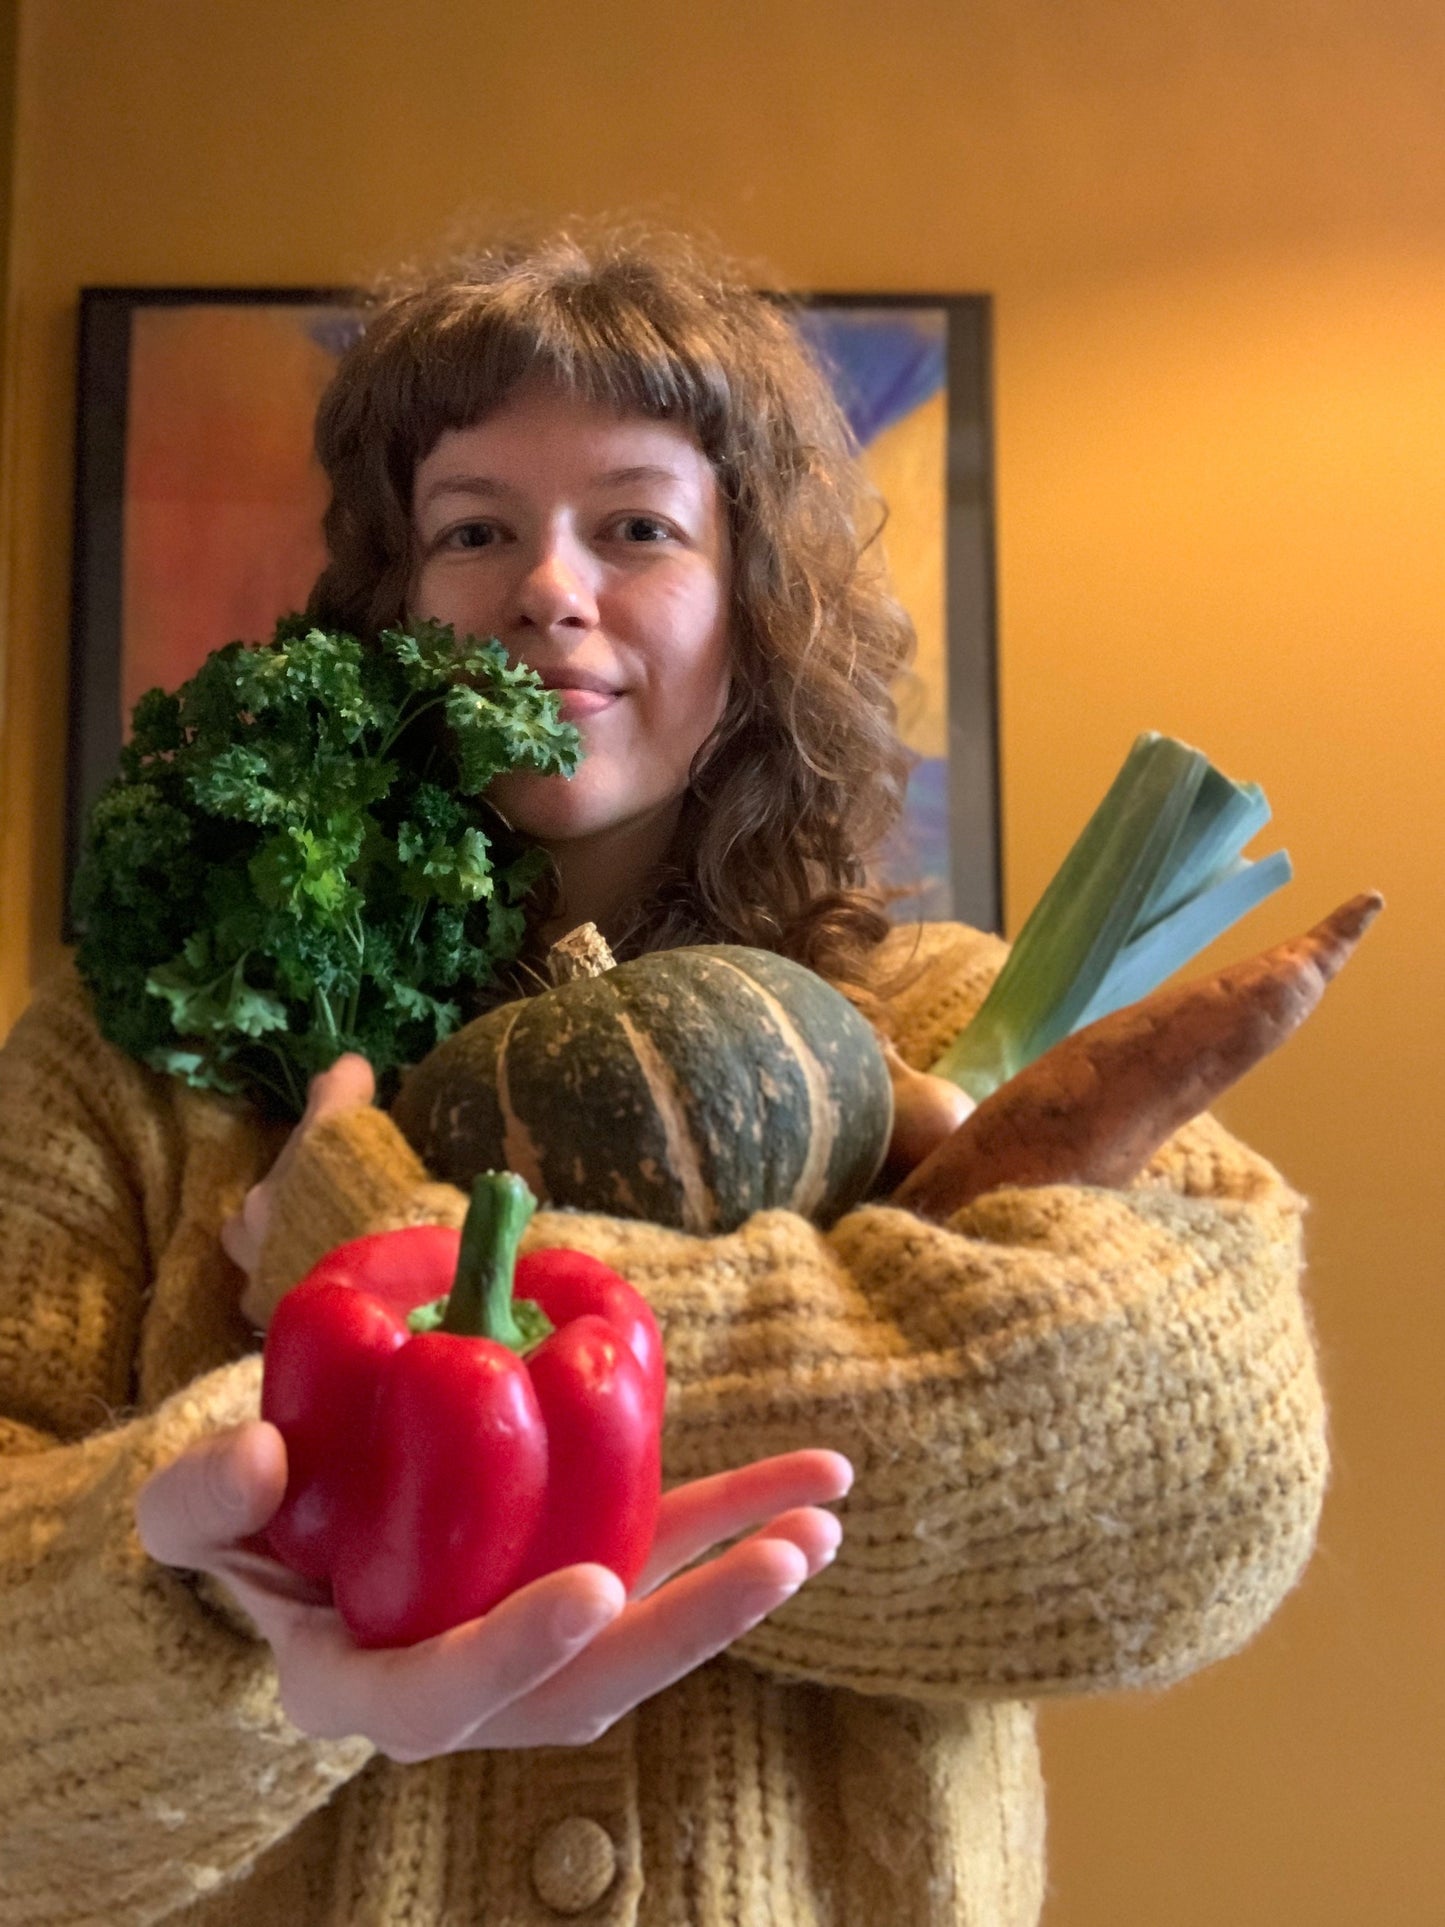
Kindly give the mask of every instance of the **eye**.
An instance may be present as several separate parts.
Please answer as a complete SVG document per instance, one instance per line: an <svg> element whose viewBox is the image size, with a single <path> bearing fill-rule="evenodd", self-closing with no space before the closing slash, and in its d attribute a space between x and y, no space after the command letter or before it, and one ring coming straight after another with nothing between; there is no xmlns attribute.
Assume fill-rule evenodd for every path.
<svg viewBox="0 0 1445 1927"><path fill-rule="evenodd" d="M501 540L501 532L495 523L473 520L456 526L444 532L439 542L440 547L451 549L479 549L493 546Z"/></svg>
<svg viewBox="0 0 1445 1927"><path fill-rule="evenodd" d="M623 541L633 543L651 543L668 541L672 536L672 529L666 522L655 516L644 514L630 514L619 519L614 526L617 534Z"/></svg>

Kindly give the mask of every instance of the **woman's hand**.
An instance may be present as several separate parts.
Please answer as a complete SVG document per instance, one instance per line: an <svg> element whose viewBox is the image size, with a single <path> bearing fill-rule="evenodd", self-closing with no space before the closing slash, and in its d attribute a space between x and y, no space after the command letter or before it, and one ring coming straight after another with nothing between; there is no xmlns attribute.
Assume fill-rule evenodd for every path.
<svg viewBox="0 0 1445 1927"><path fill-rule="evenodd" d="M222 1247L247 1280L240 1302L241 1312L257 1330L264 1328L274 1307L262 1304L256 1296L260 1255L269 1229L275 1189L293 1161L305 1134L325 1119L370 1105L376 1095L373 1069L364 1057L353 1053L341 1056L328 1070L311 1079L307 1106L267 1176L248 1191L239 1211L221 1227Z"/></svg>
<svg viewBox="0 0 1445 1927"><path fill-rule="evenodd" d="M789 1453L677 1488L663 1497L652 1555L629 1600L615 1575L600 1565L573 1565L534 1582L481 1617L407 1649L364 1650L355 1645L322 1591L257 1550L254 1541L279 1506L286 1484L286 1448L280 1432L259 1419L202 1441L151 1477L137 1497L137 1522L143 1547L161 1563L210 1573L223 1582L274 1650L284 1711L296 1726L317 1739L362 1735L401 1764L463 1750L587 1744L640 1703L728 1646L830 1562L842 1535L838 1520L819 1507L846 1494L853 1477L848 1460L827 1450ZM738 1534L749 1535L698 1566L691 1562Z"/></svg>

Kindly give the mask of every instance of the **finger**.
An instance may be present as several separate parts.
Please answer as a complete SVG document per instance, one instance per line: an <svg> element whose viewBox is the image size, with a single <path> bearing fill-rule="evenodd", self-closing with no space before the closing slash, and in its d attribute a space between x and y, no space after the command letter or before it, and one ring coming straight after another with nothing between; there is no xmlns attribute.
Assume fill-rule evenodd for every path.
<svg viewBox="0 0 1445 1927"><path fill-rule="evenodd" d="M369 1061L359 1053L344 1053L326 1070L313 1077L308 1088L308 1100L302 1122L309 1124L349 1108L369 1106L375 1098L375 1076Z"/></svg>
<svg viewBox="0 0 1445 1927"><path fill-rule="evenodd" d="M225 1550L262 1529L278 1508L286 1487L285 1441L273 1426L258 1420L206 1438L155 1473L137 1493L135 1512L140 1539L147 1552L161 1563L190 1569L215 1570Z"/></svg>
<svg viewBox="0 0 1445 1927"><path fill-rule="evenodd" d="M238 1270L248 1274L253 1267L254 1257L253 1244L242 1213L237 1212L223 1222L220 1233L220 1241L224 1252Z"/></svg>
<svg viewBox="0 0 1445 1927"><path fill-rule="evenodd" d="M797 1547L807 1561L808 1577L813 1577L835 1558L843 1536L843 1526L835 1515L818 1507L803 1507L781 1514L743 1543L761 1539L780 1540L785 1539Z"/></svg>
<svg viewBox="0 0 1445 1927"><path fill-rule="evenodd" d="M577 1680L576 1671L592 1642L608 1638L624 1603L621 1585L605 1567L578 1566L547 1576L503 1602L488 1615L409 1648L365 1652L354 1647L337 1616L278 1593L269 1574L261 1572L259 1599L242 1583L234 1590L280 1650L282 1702L291 1721L316 1738L337 1738L360 1731L398 1762L410 1762L466 1747L569 1742L604 1730L621 1712L719 1650L792 1593L803 1579L829 1558L840 1528L830 1514L802 1507L707 1569L669 1587L665 1611L630 1606L624 1616L648 1615L599 1667Z"/></svg>
<svg viewBox="0 0 1445 1927"><path fill-rule="evenodd" d="M678 1487L663 1496L651 1554L633 1592L641 1597L715 1545L761 1525L791 1507L820 1505L844 1497L852 1485L853 1468L844 1455L828 1450L805 1450L768 1458Z"/></svg>
<svg viewBox="0 0 1445 1927"><path fill-rule="evenodd" d="M243 1317L256 1333L264 1334L274 1313L276 1302L274 1296L262 1293L255 1271L247 1271L246 1276L247 1280L239 1300L239 1309Z"/></svg>
<svg viewBox="0 0 1445 1927"><path fill-rule="evenodd" d="M220 1237L223 1249L237 1267L249 1276L255 1269L269 1229L273 1181L283 1162L279 1160L268 1178L248 1189L239 1208L222 1224Z"/></svg>
<svg viewBox="0 0 1445 1927"><path fill-rule="evenodd" d="M599 1736L634 1707L716 1655L792 1596L808 1576L806 1558L792 1542L759 1537L736 1545L711 1562L682 1575L644 1601L634 1602L612 1625L597 1635L566 1667L469 1736L466 1745L504 1747L528 1744L581 1744Z"/></svg>
<svg viewBox="0 0 1445 1927"><path fill-rule="evenodd" d="M353 1645L335 1614L297 1622L297 1638L283 1668L282 1694L288 1716L314 1737L326 1738L364 1732L396 1760L418 1760L451 1750L561 1670L624 1609L625 1594L615 1575L602 1566L580 1565L545 1577L503 1601L486 1615L409 1647L366 1651Z"/></svg>

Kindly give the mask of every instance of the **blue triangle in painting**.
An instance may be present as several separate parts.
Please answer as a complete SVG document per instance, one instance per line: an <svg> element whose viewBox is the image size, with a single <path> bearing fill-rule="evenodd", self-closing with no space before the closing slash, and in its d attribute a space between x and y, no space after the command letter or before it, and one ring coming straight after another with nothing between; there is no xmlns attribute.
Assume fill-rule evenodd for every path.
<svg viewBox="0 0 1445 1927"><path fill-rule="evenodd" d="M795 320L803 339L828 374L859 445L865 447L883 431L943 388L947 366L943 310L903 314L886 308L839 310L815 308L802 311Z"/></svg>

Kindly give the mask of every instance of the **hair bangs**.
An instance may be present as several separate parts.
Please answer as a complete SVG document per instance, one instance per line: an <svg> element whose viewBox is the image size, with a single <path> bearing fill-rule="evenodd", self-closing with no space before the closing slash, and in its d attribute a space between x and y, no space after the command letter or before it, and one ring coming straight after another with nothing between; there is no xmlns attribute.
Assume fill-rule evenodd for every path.
<svg viewBox="0 0 1445 1927"><path fill-rule="evenodd" d="M407 500L414 470L445 432L467 428L484 419L525 383L546 385L591 404L677 423L689 429L714 466L726 466L726 427L734 401L727 372L713 348L679 317L658 312L657 288L646 305L619 275L594 284L583 280L515 285L488 303L459 303L449 314L386 316L375 343L378 398L385 404L379 440L390 451L398 493Z"/></svg>

